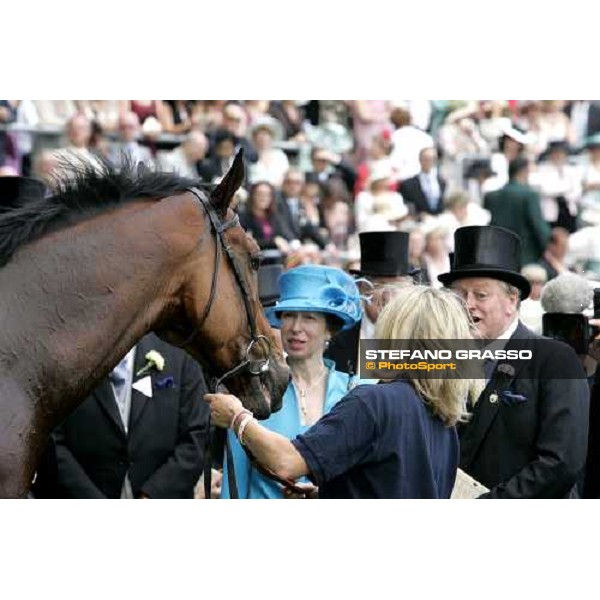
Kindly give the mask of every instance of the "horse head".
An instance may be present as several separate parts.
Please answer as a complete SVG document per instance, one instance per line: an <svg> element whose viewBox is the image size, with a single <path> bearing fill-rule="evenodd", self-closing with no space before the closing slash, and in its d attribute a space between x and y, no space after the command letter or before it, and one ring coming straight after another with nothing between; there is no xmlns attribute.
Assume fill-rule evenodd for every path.
<svg viewBox="0 0 600 600"><path fill-rule="evenodd" d="M165 340L182 347L200 362L259 418L265 418L281 407L282 398L289 381L289 374L278 339L274 336L262 309L258 294L257 272L260 264L260 249L254 240L242 229L232 201L244 178L243 154L240 150L229 171L208 196L198 188L192 191L201 209L204 222L204 234L185 267L186 277L180 292L181 318L175 329L169 322L165 329L157 331Z"/></svg>

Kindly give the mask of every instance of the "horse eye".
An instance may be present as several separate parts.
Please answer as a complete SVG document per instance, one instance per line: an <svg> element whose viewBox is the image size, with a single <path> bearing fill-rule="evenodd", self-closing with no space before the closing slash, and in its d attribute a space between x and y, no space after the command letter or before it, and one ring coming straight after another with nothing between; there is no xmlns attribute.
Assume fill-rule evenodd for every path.
<svg viewBox="0 0 600 600"><path fill-rule="evenodd" d="M260 256L254 256L250 258L250 263L253 270L258 271L260 267L261 261L261 260Z"/></svg>

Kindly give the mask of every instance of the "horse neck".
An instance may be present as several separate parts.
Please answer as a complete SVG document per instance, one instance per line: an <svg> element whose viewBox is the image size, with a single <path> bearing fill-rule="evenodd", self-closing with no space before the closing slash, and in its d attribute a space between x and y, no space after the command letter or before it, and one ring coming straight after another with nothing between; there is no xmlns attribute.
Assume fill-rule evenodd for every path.
<svg viewBox="0 0 600 600"><path fill-rule="evenodd" d="M131 347L176 305L176 283L172 274L178 270L178 263L165 240L165 223L153 225L143 215L144 204L135 204L50 235L24 248L0 273L0 285L3 290L1 315L4 332L0 360L0 369L25 387L27 395L45 404L48 411L69 409L95 386ZM74 398L70 406L65 406L65 398Z"/></svg>

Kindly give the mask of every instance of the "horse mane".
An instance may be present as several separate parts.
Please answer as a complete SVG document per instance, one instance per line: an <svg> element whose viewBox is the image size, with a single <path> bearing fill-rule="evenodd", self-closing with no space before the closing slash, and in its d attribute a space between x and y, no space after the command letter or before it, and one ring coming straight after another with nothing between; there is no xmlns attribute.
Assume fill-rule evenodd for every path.
<svg viewBox="0 0 600 600"><path fill-rule="evenodd" d="M162 172L143 165L136 165L127 155L123 155L123 165L118 167L103 157L95 157L94 163L71 154L61 156L59 168L50 183L51 196L43 198L23 198L17 205L0 208L0 267L6 265L19 248L36 240L53 231L65 228L113 208L142 198L159 200L178 193L182 193L192 187L209 187L199 181L182 177L173 172Z"/></svg>

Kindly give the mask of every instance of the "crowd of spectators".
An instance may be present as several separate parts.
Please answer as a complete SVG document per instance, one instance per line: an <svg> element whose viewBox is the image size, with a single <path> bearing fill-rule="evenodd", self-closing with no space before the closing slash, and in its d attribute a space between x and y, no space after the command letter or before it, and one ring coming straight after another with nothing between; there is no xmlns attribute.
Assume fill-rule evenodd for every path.
<svg viewBox="0 0 600 600"><path fill-rule="evenodd" d="M281 251L286 267L314 263L350 268L359 260L358 232L367 231L409 231L412 261L422 268L422 280L437 285L437 275L450 267L454 231L460 226L494 224L512 228L524 239L523 263L541 265L548 281L563 271L575 271L597 280L600 274L600 101L288 101L188 101L184 100L120 101L0 101L0 175L32 175L47 180L60 166L60 152L67 150L93 162L100 156L117 163L125 157L213 184L228 170L238 149L244 149L247 179L237 198L243 223L262 248ZM54 138L40 135L49 131L57 132ZM506 210L512 201L520 210Z"/></svg>

